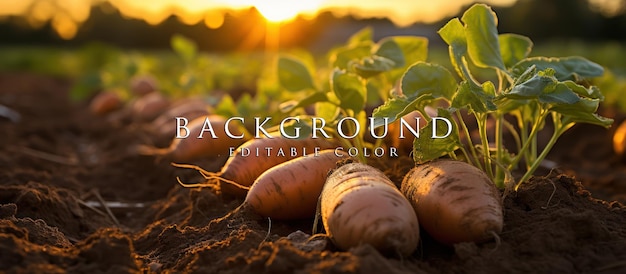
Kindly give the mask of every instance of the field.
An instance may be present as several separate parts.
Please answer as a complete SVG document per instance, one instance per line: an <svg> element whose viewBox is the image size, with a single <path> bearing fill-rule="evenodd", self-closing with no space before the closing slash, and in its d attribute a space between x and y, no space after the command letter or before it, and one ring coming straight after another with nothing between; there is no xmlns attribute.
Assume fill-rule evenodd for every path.
<svg viewBox="0 0 626 274"><path fill-rule="evenodd" d="M2 121L0 162L2 166L0 200L2 204L0 227L2 232L0 268L13 272L83 272L92 271L124 273L173 271L239 273L273 272L376 273L381 271L442 273L457 272L575 272L618 273L625 268L623 255L626 251L626 208L614 200L626 202L623 180L626 166L612 154L607 131L578 128L566 137L550 158L563 163L563 169L544 177L535 177L518 192L505 197L505 228L502 234L502 244L496 248L494 243L479 245L468 243L448 247L429 240L427 236L414 256L402 259L385 257L367 245L341 252L325 241L304 242L311 229L311 220L271 222L248 211L232 212L243 200L221 197L210 189L186 189L176 183L176 176L199 180L193 171L174 168L168 162L130 152L132 145L150 140L150 135L132 123L116 125L89 114L85 103L68 101L71 82L66 79L22 73L3 73L0 77L0 99L23 115L19 124ZM383 160L373 163L381 168L397 183L412 164L410 157L392 162ZM219 170L225 158L212 158L196 162L208 170ZM105 210L100 201L109 203L114 219Z"/></svg>
<svg viewBox="0 0 626 274"><path fill-rule="evenodd" d="M489 56L472 59L478 67L448 56L448 48L428 48L421 38L393 38L374 42L367 28L327 54L318 57L302 50L208 54L197 50L195 43L179 35L172 38L172 51L127 51L96 43L76 50L44 48L0 48L0 153L0 270L9 273L71 273L94 272L123 273L462 273L624 273L626 266L626 162L612 145L617 127L626 118L624 45L561 41L535 46L530 56L585 56L572 80L556 79L555 70L530 68L518 76L509 58L500 70ZM271 117L276 121L292 115L316 116L332 119L351 117L361 123L367 116L386 111L400 117L408 107L439 106L438 116L451 118L460 129L467 120L470 148L453 142L450 150L436 150L451 144L416 140L412 152L361 159L384 172L397 187L416 162L442 157L461 159L483 166L499 186L504 212L504 227L498 239L481 243L467 242L443 245L421 230L419 247L408 256L385 255L367 243L342 251L326 237L311 237L314 219L310 217L282 220L263 217L244 205L244 197L226 193L216 184L186 188L177 182L200 183L206 181L197 171L173 166L170 155L149 155L142 147L166 148L174 135L160 134L159 129L175 129L175 119L155 128L155 115L141 119L132 109L142 97L132 91L132 80L147 75L156 78L159 93L172 103L190 100L203 103L211 114L245 118L242 132L253 133L253 117ZM555 111L543 130L531 123L529 130L517 125L494 131L469 114L491 113L495 122L506 124L512 116L483 102L522 98L528 106L537 100L547 111L524 118L548 117L548 110ZM554 79L554 86L571 88L581 102L603 103L587 112L566 97L523 94L524 90L506 90L516 96L497 97L488 92L504 92L503 87L528 84L535 77ZM441 86L428 86L412 78L410 72L421 77L424 70L442 83L448 80L462 92L464 85L479 93L484 101L432 92ZM223 153L184 161L211 172L219 172L229 157ZM122 106L99 113L93 110L93 100L106 91L119 96ZM343 138L341 145L360 148L385 145L382 140L372 141L362 134L355 133L356 138ZM399 103L404 103L402 110L377 108ZM597 76L593 62L603 65L603 75ZM561 135L551 137L551 129L565 128ZM411 94L410 86L426 87L417 91L427 93ZM440 100L454 106L446 113ZM591 86L598 86L604 96L599 96ZM466 107L470 110L455 114L458 107ZM458 49L458 44L450 43L451 53ZM397 83L402 81L404 90L398 91ZM509 171L502 166L523 167ZM572 45L563 51L562 44ZM483 85L470 86L479 80Z"/></svg>

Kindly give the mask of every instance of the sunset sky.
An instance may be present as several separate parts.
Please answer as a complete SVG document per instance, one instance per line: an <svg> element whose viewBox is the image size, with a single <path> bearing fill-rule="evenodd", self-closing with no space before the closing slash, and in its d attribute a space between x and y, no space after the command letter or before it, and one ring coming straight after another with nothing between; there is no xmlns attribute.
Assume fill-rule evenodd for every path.
<svg viewBox="0 0 626 274"><path fill-rule="evenodd" d="M175 14L183 23L192 24L203 22L210 28L219 28L223 22L225 11L239 10L255 7L270 21L276 22L287 21L299 15L312 17L322 11L331 11L337 16L352 15L358 18L384 17L388 18L399 27L407 26L417 22L433 22L458 13L462 7L476 1L472 0L384 0L312 0L304 1L282 0L152 0L148 2L141 0L0 0L0 17L14 15L25 16L30 24L36 27L49 21L61 37L68 39L72 38L76 33L80 23L85 21L89 16L91 5L104 2L108 2L125 16L132 18L142 19L151 24L158 24L170 16ZM620 1L608 0L589 0L595 7L609 14ZM484 0L488 4L498 6L510 6L517 0Z"/></svg>

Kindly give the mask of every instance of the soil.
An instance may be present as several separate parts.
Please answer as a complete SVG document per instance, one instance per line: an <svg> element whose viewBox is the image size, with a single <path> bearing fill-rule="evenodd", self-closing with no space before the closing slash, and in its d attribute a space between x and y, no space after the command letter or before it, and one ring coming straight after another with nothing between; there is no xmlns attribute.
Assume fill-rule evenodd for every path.
<svg viewBox="0 0 626 274"><path fill-rule="evenodd" d="M531 273L626 273L626 207L626 163L611 152L610 131L595 127L576 127L563 138L550 157L560 168L522 185L521 190L505 195L505 226L499 244L494 241L480 244L468 243L446 246L436 243L423 232L420 247L408 258L385 256L366 244L343 252L321 237L307 241L312 228L312 219L286 222L265 219L240 206L242 199L226 197L213 188L182 188L176 181L177 176L188 182L201 181L196 171L172 167L169 162L158 157L138 155L134 149L140 144L163 145L163 141L155 140L145 126L122 119L110 119L91 115L84 101L76 102L69 99L70 80L37 75L0 72L0 103L20 113L22 119L16 122L0 117L0 272L15 273L139 273L184 272L211 273ZM391 161L383 160L374 163L398 183L411 165L409 157ZM216 172L225 163L226 158L211 158L193 163Z"/></svg>

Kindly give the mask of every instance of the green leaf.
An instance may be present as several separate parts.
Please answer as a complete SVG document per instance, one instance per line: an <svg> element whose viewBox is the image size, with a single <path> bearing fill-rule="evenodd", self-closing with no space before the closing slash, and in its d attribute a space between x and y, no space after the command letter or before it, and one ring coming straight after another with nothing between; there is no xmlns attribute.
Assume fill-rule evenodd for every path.
<svg viewBox="0 0 626 274"><path fill-rule="evenodd" d="M405 59L403 50L393 37L389 37L379 41L377 50L375 51L374 56L377 56L385 58L388 60L393 62L393 68L399 68L405 66Z"/></svg>
<svg viewBox="0 0 626 274"><path fill-rule="evenodd" d="M550 110L557 112L563 115L562 120L564 124L572 123L587 123L601 126L605 127L609 127L613 123L613 119L608 118L600 116L595 113L599 105L599 100L593 99L583 98L578 102L574 104L557 104L553 106Z"/></svg>
<svg viewBox="0 0 626 274"><path fill-rule="evenodd" d="M439 34L442 38L449 46L450 57L452 64L459 76L463 77L467 77L466 72L461 66L464 65L463 58L467 51L467 43L465 31L464 27L458 18L455 18L451 20L438 31Z"/></svg>
<svg viewBox="0 0 626 274"><path fill-rule="evenodd" d="M576 103L581 99L577 93L578 92L587 92L587 90L581 91L579 87L573 82L569 84L568 83L560 82L554 76L555 71L550 68L543 71L537 72L533 77L522 83L515 85L508 94L504 96L515 99L538 99L539 103L550 104L572 104ZM577 92L569 88L571 87L576 88Z"/></svg>
<svg viewBox="0 0 626 274"><path fill-rule="evenodd" d="M352 63L355 71L358 75L364 78L372 77L384 72L391 70L395 67L395 63L391 60L384 57L373 55L374 56L367 57L356 62Z"/></svg>
<svg viewBox="0 0 626 274"><path fill-rule="evenodd" d="M341 108L352 110L356 113L360 112L364 108L365 104L366 89L360 78L355 74L348 73L344 71L336 69L333 73L332 78L332 87L335 94L339 100Z"/></svg>
<svg viewBox="0 0 626 274"><path fill-rule="evenodd" d="M230 95L226 94L222 97L222 98L219 103L215 108L215 113L224 117L233 117L238 115L237 110L236 112L237 107L233 99Z"/></svg>
<svg viewBox="0 0 626 274"><path fill-rule="evenodd" d="M349 68L349 64L354 60L358 60L371 56L371 51L372 45L368 43L364 43L353 47L343 47L335 50L332 54L330 58L332 66L337 68L344 69L344 70Z"/></svg>
<svg viewBox="0 0 626 274"><path fill-rule="evenodd" d="M322 118L325 121L335 121L339 115L340 111L339 107L337 105L327 102L320 102L316 104L315 105L315 111L316 117Z"/></svg>
<svg viewBox="0 0 626 274"><path fill-rule="evenodd" d="M427 94L417 98L397 97L391 98L382 105L377 108L373 110L372 116L374 120L372 127L377 128L384 125L384 118L389 118L388 122L390 123L399 119L403 116L415 110L419 109L423 109L425 105L434 99L432 95Z"/></svg>
<svg viewBox="0 0 626 274"><path fill-rule="evenodd" d="M371 43L373 39L373 29L370 27L366 27L354 34L348 39L347 46L352 47L364 43Z"/></svg>
<svg viewBox="0 0 626 274"><path fill-rule="evenodd" d="M287 136L298 136L298 137L294 139L305 139L311 136L312 134L312 126L310 125L302 119L298 121L294 120L290 120L283 124L283 130Z"/></svg>
<svg viewBox="0 0 626 274"><path fill-rule="evenodd" d="M548 68L551 68L555 70L555 77L560 81L572 80L573 81L578 81L582 78L598 77L604 73L603 67L582 57L574 56L572 57L557 58L537 57L528 58L521 61L512 68L512 72L514 76L520 75L530 67L534 65L536 66L537 70L544 70Z"/></svg>
<svg viewBox="0 0 626 274"><path fill-rule="evenodd" d="M500 51L504 64L508 69L523 59L528 57L533 47L533 43L528 37L516 34L500 34L499 37Z"/></svg>
<svg viewBox="0 0 626 274"><path fill-rule="evenodd" d="M402 94L408 98L417 98L427 94L431 95L435 98L444 98L451 102L456 90L457 84L455 79L451 73L444 67L440 65L422 62L418 62L409 68L404 74L401 82Z"/></svg>
<svg viewBox="0 0 626 274"><path fill-rule="evenodd" d="M249 117L253 115L254 115L254 111L252 111L257 104L249 93L244 93L238 100L236 105L236 109L239 115L243 116L244 117Z"/></svg>
<svg viewBox="0 0 626 274"><path fill-rule="evenodd" d="M290 57L282 56L278 60L278 77L280 84L284 88L289 91L299 91L307 89L315 89L312 76L307 67L303 63L296 59Z"/></svg>
<svg viewBox="0 0 626 274"><path fill-rule="evenodd" d="M427 122L429 123L419 131L420 137L415 139L413 145L413 153L414 161L418 164L422 164L452 153L461 146L458 132L458 128L455 121L447 110L442 109L438 109L437 117L443 118L450 122L452 128L449 129L447 124L442 120L436 121L436 136L444 136L450 129L450 135L444 138L433 138L432 134L433 128L433 120Z"/></svg>
<svg viewBox="0 0 626 274"><path fill-rule="evenodd" d="M440 98L444 98L451 102L457 87L456 81L450 72L440 65L422 62L418 62L409 68L405 73L401 81L402 94L389 99L381 106L375 109L372 115L375 119L373 127L381 126L384 117L388 117L390 123L398 119L408 113L417 109L422 109L428 104L434 100Z"/></svg>
<svg viewBox="0 0 626 274"><path fill-rule="evenodd" d="M465 29L467 40L467 47L470 58L478 67L488 67L495 68L506 71L500 51L500 47L498 38L497 23L497 16L489 6L482 4L475 4L464 13L461 19L465 24Z"/></svg>
<svg viewBox="0 0 626 274"><path fill-rule="evenodd" d="M328 101L328 98L324 92L313 92L304 98L300 100L293 100L282 103L279 107L283 113L287 113L295 109L302 107L306 107L315 104L315 103Z"/></svg>
<svg viewBox="0 0 626 274"><path fill-rule="evenodd" d="M530 104L531 100L529 99L516 99L505 96L499 96L494 99L494 103L496 104L498 113L503 114L505 114L513 112Z"/></svg>
<svg viewBox="0 0 626 274"><path fill-rule="evenodd" d="M394 36L390 38L399 46L402 51L403 58L405 62L402 66L406 67L415 63L419 61L426 61L428 54L428 39L424 37L410 36ZM398 61L393 59L391 60Z"/></svg>
<svg viewBox="0 0 626 274"><path fill-rule="evenodd" d="M591 86L588 88L571 81L567 81L561 82L564 84L573 91L579 95L586 98L605 100L603 95L600 91L598 87L595 86Z"/></svg>
<svg viewBox="0 0 626 274"><path fill-rule="evenodd" d="M554 88L543 92L538 98L541 103L554 104L574 104L580 101L582 99L566 85L562 83L557 83Z"/></svg>
<svg viewBox="0 0 626 274"><path fill-rule="evenodd" d="M477 87L464 80L458 87L458 89L452 101L451 107L459 109L468 106L471 111L475 113L484 113L496 111L497 107L493 102L495 95L495 87L492 82L488 81L484 83L481 87Z"/></svg>
<svg viewBox="0 0 626 274"><path fill-rule="evenodd" d="M189 63L193 61L197 54L197 45L192 40L185 37L181 35L175 34L171 39L171 46L176 53L181 56L184 61Z"/></svg>
<svg viewBox="0 0 626 274"><path fill-rule="evenodd" d="M426 61L428 53L428 39L423 37L411 36L392 36L394 37L385 38L378 43L381 44L388 39L393 40L397 46L401 49L403 58L403 64L399 63L397 59L391 58L396 64L396 68L393 70L387 73L388 78L390 82L394 83L400 79L408 67L419 61ZM388 53L382 56L389 58Z"/></svg>
<svg viewBox="0 0 626 274"><path fill-rule="evenodd" d="M505 96L516 99L533 99L539 97L543 93L547 91L548 92L556 87L558 81L552 76L539 72L525 82L515 85Z"/></svg>

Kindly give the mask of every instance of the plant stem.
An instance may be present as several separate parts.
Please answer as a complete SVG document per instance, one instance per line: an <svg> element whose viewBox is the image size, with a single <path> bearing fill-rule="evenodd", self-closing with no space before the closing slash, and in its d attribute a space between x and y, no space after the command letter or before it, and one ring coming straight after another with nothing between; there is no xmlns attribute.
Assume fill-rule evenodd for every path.
<svg viewBox="0 0 626 274"><path fill-rule="evenodd" d="M503 137L503 132L502 128L503 120L503 115L499 114L496 114L496 120L495 129L496 131L495 135L496 141L495 139L496 145L496 160L498 164L495 168L496 168L496 173L495 182L497 187L502 188L504 185L504 170L500 166L503 162L504 157L503 156L504 152Z"/></svg>
<svg viewBox="0 0 626 274"><path fill-rule="evenodd" d="M487 115L481 114L476 116L478 123L478 128L483 149L482 148L484 167L485 171L492 180L494 179L494 174L492 169L491 160L489 149L489 144L486 130Z"/></svg>
<svg viewBox="0 0 626 274"><path fill-rule="evenodd" d="M533 138L536 136L539 130L539 124L546 118L549 113L548 111L543 111L536 121L529 135L524 142L524 143L521 149L515 157L509 166L509 169L511 169L516 165L518 164L522 157L528 153L527 150L528 150ZM530 166L527 168L531 168Z"/></svg>
<svg viewBox="0 0 626 274"><path fill-rule="evenodd" d="M518 182L515 187L516 192L521 184L529 179L540 165L543 160L547 156L551 149L554 145L559 137L570 128L575 124L571 123L564 125L561 124L559 119L560 115L556 114L553 115L555 122L555 130L551 138L546 146L541 153L535 160L530 167L523 176Z"/></svg>
<svg viewBox="0 0 626 274"><path fill-rule="evenodd" d="M470 136L469 130L462 117L458 109L455 113L463 131L467 139L468 147L469 150L473 159L467 158L472 162L478 167L482 169L484 169L480 163L480 158L479 158Z"/></svg>

